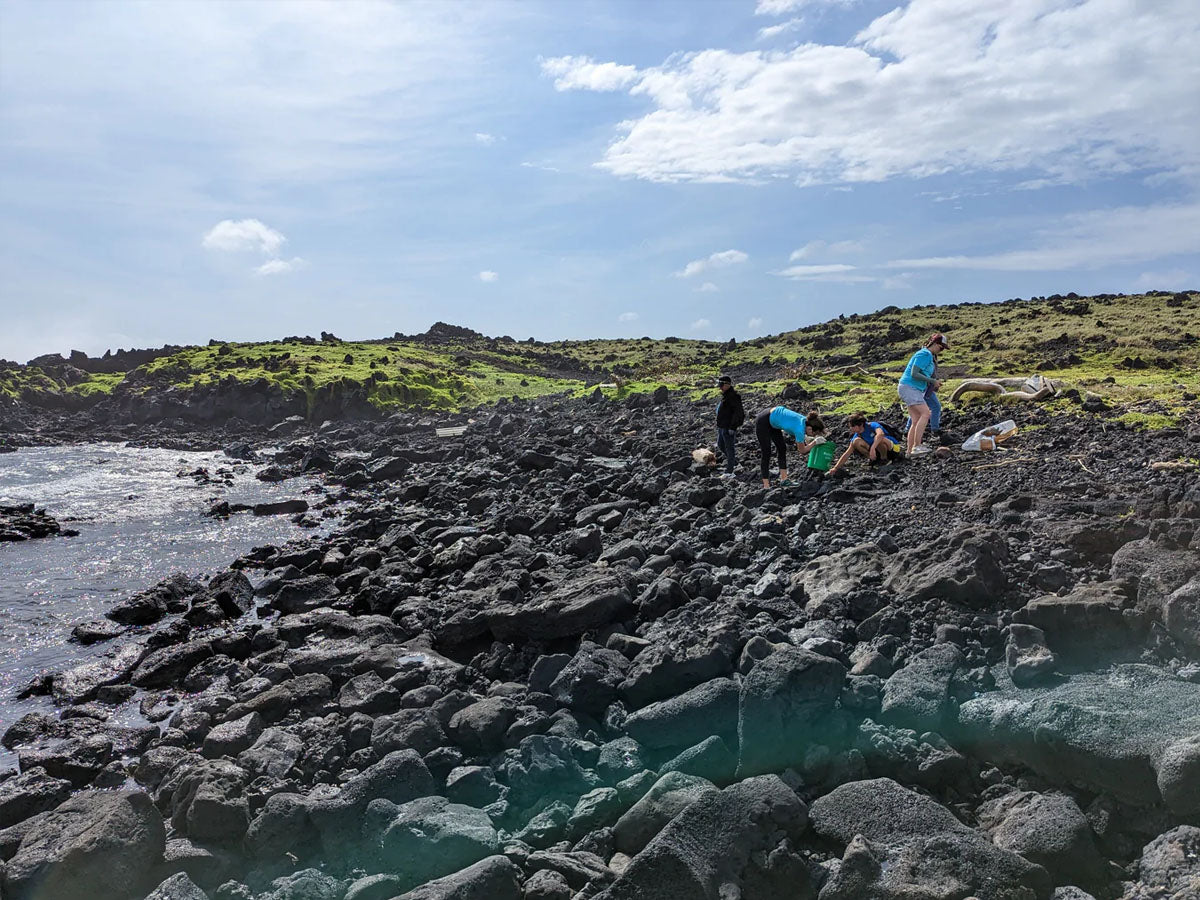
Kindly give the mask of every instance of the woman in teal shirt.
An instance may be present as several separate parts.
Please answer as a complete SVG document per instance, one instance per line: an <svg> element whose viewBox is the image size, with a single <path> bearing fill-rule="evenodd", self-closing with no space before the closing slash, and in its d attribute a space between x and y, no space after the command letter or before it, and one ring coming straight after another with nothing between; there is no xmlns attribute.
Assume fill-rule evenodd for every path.
<svg viewBox="0 0 1200 900"><path fill-rule="evenodd" d="M760 472L764 488L770 488L769 472L773 445L778 456L781 481L786 481L788 477L786 457L787 451L786 435L796 442L801 452L807 454L813 446L824 442L825 426L819 415L815 412L805 416L782 406L777 406L772 409L759 413L755 421L755 430L760 448ZM809 431L815 436L808 440Z"/></svg>
<svg viewBox="0 0 1200 900"><path fill-rule="evenodd" d="M947 348L946 337L940 333L935 333L928 340L925 347L917 351L910 359L898 384L898 391L901 401L907 406L911 422L906 439L906 455L912 457L929 453L932 449L923 445L924 432L931 415L931 410L925 398L925 391L932 386L934 390L940 389L941 382L935 379L936 357Z"/></svg>

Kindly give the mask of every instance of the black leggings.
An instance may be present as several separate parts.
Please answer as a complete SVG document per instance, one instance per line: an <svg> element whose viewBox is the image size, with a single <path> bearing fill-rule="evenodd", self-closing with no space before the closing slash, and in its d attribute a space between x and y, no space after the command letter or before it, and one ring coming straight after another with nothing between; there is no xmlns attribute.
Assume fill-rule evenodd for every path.
<svg viewBox="0 0 1200 900"><path fill-rule="evenodd" d="M771 448L773 443L778 456L780 471L786 470L787 443L783 432L771 426L769 421L770 410L757 414L755 421L755 432L760 450L760 471L762 479L769 479L771 456Z"/></svg>

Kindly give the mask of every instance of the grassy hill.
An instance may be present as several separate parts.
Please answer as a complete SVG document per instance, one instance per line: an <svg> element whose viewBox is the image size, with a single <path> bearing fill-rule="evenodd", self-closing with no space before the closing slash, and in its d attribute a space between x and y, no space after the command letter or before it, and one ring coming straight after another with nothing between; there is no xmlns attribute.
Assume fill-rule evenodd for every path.
<svg viewBox="0 0 1200 900"><path fill-rule="evenodd" d="M941 358L955 384L955 377L1045 374L1124 406L1128 422L1154 428L1174 423L1200 391L1200 293L1143 295L1059 296L985 304L888 308L868 315L841 316L824 323L740 343L672 338L534 342L485 337L454 326L437 326L425 335L370 341L346 341L297 337L262 343L221 343L141 353L150 359L125 371L97 371L120 365L120 355L106 361L41 359L28 366L0 363L0 395L35 405L86 406L114 396L169 390L184 392L236 381L313 399L320 391L357 390L379 411L418 408L453 411L472 408L504 398L590 392L598 388L611 395L653 390L661 385L708 395L715 374L728 372L749 392L776 396L786 385L796 383L827 413L883 408L895 401L894 383L908 356L932 330L948 334L951 348Z"/></svg>

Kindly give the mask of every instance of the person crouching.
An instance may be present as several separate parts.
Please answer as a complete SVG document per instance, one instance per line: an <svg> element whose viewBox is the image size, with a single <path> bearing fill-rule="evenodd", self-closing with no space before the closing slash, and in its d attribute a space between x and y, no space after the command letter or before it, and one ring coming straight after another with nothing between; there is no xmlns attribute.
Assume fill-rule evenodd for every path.
<svg viewBox="0 0 1200 900"><path fill-rule="evenodd" d="M853 455L865 456L870 464L885 463L901 455L901 440L897 437L884 425L876 421L869 421L864 414L856 414L849 418L847 424L851 438L850 445L830 470L831 475L840 470Z"/></svg>
<svg viewBox="0 0 1200 900"><path fill-rule="evenodd" d="M755 420L755 433L760 447L760 473L764 488L770 488L770 468L773 446L778 457L780 483L788 484L787 457L787 438L795 441L801 453L806 454L815 446L825 442L825 424L815 411L806 416L782 406L777 406L758 414Z"/></svg>

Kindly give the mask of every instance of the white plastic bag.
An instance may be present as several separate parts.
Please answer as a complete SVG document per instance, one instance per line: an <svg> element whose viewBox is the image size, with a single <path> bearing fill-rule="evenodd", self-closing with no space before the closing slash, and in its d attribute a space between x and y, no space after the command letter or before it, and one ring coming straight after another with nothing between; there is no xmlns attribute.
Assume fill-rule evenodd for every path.
<svg viewBox="0 0 1200 900"><path fill-rule="evenodd" d="M1019 431L1014 420L1005 420L975 433L963 443L962 449L966 451L987 451L994 450L998 444L1014 436Z"/></svg>

